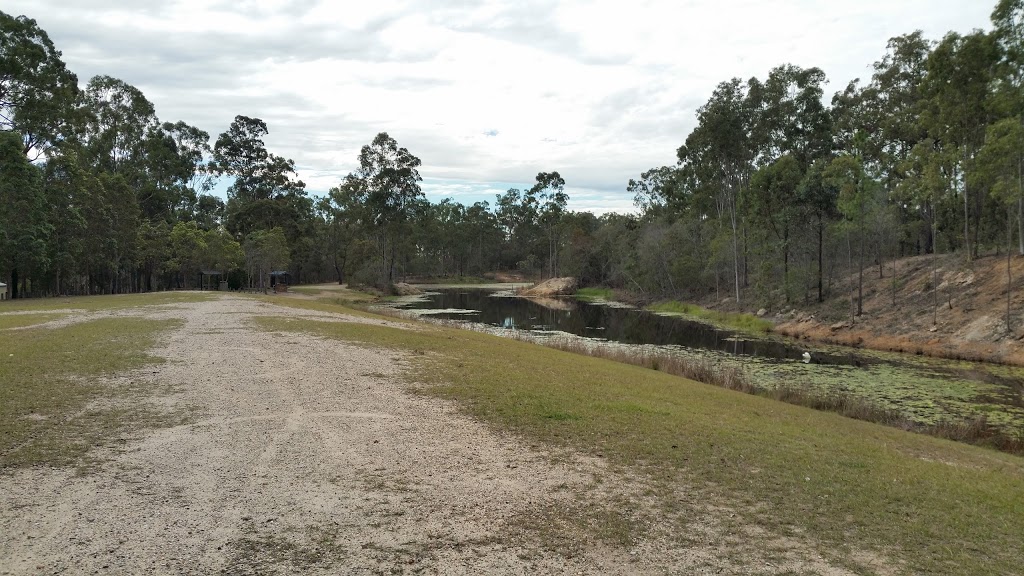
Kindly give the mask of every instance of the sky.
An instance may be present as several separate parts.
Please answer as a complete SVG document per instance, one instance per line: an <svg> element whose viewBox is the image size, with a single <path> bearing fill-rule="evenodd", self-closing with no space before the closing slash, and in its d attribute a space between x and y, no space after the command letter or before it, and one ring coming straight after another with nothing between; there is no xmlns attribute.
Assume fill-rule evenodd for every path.
<svg viewBox="0 0 1024 576"><path fill-rule="evenodd" d="M466 204L488 200L512 187L529 188L538 172L558 171L565 179L570 209L600 213L633 211L626 182L650 168L675 163L675 152L695 125L695 114L719 82L733 78L765 77L773 67L786 63L823 69L830 80L825 100L855 78L868 79L889 38L919 29L934 40L948 32L987 28L995 0L718 0L633 1L431 0L416 1L244 0L4 0L3 12L34 18L50 36L83 87L93 75L112 75L144 91L162 121L185 121L210 133L213 142L237 114L264 119L270 132L265 141L269 152L292 159L311 194L323 194L356 167L359 150L383 130L422 160L423 190L432 202L447 197Z"/></svg>

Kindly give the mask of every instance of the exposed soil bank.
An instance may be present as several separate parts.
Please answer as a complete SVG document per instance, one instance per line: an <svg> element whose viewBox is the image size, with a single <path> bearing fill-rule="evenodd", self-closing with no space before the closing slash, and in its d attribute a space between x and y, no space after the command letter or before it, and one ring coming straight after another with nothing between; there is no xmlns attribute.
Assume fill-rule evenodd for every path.
<svg viewBox="0 0 1024 576"><path fill-rule="evenodd" d="M520 292L519 295L526 297L551 297L571 295L575 294L578 287L578 282L576 278L570 277L565 277L561 278L551 278Z"/></svg>
<svg viewBox="0 0 1024 576"><path fill-rule="evenodd" d="M926 255L885 262L865 269L863 279L863 312L856 316L857 274L834 280L830 288L831 295L822 303L817 303L815 288L807 286L805 298L783 305L781 293L775 295L779 303L773 308L763 308L751 298L739 307L731 297L718 301L706 298L696 302L705 308L722 311L754 313L775 324L771 332L807 341L962 360L980 361L1024 366L1024 257L1012 256L1010 269L1012 280L1009 303L1011 331L1007 333L1007 260L1005 256L986 256L968 263L959 255ZM628 295L616 293L617 298L630 301Z"/></svg>

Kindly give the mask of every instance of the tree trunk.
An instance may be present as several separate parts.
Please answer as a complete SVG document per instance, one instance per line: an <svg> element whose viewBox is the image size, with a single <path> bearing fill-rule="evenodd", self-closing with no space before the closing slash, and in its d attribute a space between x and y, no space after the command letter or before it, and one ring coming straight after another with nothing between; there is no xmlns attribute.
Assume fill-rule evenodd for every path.
<svg viewBox="0 0 1024 576"><path fill-rule="evenodd" d="M393 277L394 267L396 256L396 246L397 242L392 241L390 255L388 263L388 287L394 284Z"/></svg>
<svg viewBox="0 0 1024 576"><path fill-rule="evenodd" d="M858 256L858 264L859 268L858 279L857 314L859 316L863 314L863 281L864 259L864 240L863 227L860 232Z"/></svg>
<svg viewBox="0 0 1024 576"><path fill-rule="evenodd" d="M16 299L19 297L18 288L19 279L18 275L18 271L16 267L11 270L10 283L11 299Z"/></svg>
<svg viewBox="0 0 1024 576"><path fill-rule="evenodd" d="M740 294L740 281L739 258L738 233L736 207L735 197L730 200L730 214L732 231L734 264L735 292L737 307L741 302Z"/></svg>
<svg viewBox="0 0 1024 576"><path fill-rule="evenodd" d="M822 218L819 214L818 225L818 272L817 276L818 292L818 303L824 303L823 292L823 233L824 227Z"/></svg>
<svg viewBox="0 0 1024 576"><path fill-rule="evenodd" d="M784 266L784 300L786 303L790 303L789 292L790 294L789 271L789 258L788 225L784 231L783 238Z"/></svg>
<svg viewBox="0 0 1024 576"><path fill-rule="evenodd" d="M1011 306L1012 284L1012 268L1011 264L1012 256L1012 226L1011 222L1012 216L1012 206L1007 209L1008 214L1007 227L1007 297L1006 320L1007 335L1013 335L1011 320Z"/></svg>
<svg viewBox="0 0 1024 576"><path fill-rule="evenodd" d="M851 284L850 291L850 305L849 309L850 313L850 322L851 328L855 323L855 318L856 318L852 286ZM848 263L848 268L852 268L852 240L851 238L852 234L848 228L847 231Z"/></svg>
<svg viewBox="0 0 1024 576"><path fill-rule="evenodd" d="M964 203L964 216L965 220L964 227L964 235L965 247L968 261L972 260L972 254L970 238L969 221L969 213L968 190L967 184L965 179L963 191ZM966 152L965 154L965 161L966 159Z"/></svg>
<svg viewBox="0 0 1024 576"><path fill-rule="evenodd" d="M1024 256L1024 186L1022 186L1022 167L1020 161L1018 167L1018 195L1020 196L1018 200L1018 231L1019 253L1020 255Z"/></svg>
<svg viewBox="0 0 1024 576"><path fill-rule="evenodd" d="M892 304L895 309L897 302L897 261L898 257L894 254L893 263L892 288Z"/></svg>

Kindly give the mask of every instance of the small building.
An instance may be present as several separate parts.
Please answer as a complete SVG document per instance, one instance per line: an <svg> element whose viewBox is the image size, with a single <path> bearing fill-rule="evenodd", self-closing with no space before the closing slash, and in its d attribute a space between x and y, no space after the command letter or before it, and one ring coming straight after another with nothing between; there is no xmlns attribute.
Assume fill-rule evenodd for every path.
<svg viewBox="0 0 1024 576"><path fill-rule="evenodd" d="M290 274L286 271L275 271L270 273L270 287L276 292L287 292L288 288L292 281Z"/></svg>
<svg viewBox="0 0 1024 576"><path fill-rule="evenodd" d="M211 270L203 270L200 272L199 283L199 288L203 290L227 290L227 283L223 280L224 276L221 271Z"/></svg>
<svg viewBox="0 0 1024 576"><path fill-rule="evenodd" d="M7 300L8 298L8 287L6 283L4 283L0 282L0 300Z"/></svg>

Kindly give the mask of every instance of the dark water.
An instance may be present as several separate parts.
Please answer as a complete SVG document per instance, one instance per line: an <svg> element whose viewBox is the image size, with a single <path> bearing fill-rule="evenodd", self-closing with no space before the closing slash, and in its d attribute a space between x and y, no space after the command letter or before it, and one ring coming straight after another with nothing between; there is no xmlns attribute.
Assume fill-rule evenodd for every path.
<svg viewBox="0 0 1024 576"><path fill-rule="evenodd" d="M528 299L496 296L494 291L462 288L440 290L426 294L423 301L401 306L406 309L457 309L467 313L434 313L431 317L480 323L502 328L530 331L559 331L581 336L631 344L672 345L720 351L740 355L782 360L800 360L806 349L779 340L751 338L735 332L717 329L706 324L675 317L668 317L637 309L618 308L578 301L570 298L557 300L560 309L553 309ZM841 355L831 355L818 352L813 355L813 363L840 365L859 365L877 362L873 359Z"/></svg>

